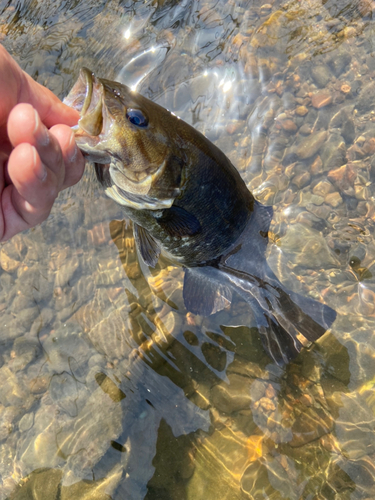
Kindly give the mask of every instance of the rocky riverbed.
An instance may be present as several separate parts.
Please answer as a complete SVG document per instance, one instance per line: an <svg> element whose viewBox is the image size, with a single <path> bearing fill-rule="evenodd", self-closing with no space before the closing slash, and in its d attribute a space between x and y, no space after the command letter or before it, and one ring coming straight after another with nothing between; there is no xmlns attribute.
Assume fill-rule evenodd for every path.
<svg viewBox="0 0 375 500"><path fill-rule="evenodd" d="M333 329L283 370L273 365L262 350L250 309L240 300L208 319L185 312L182 297L183 271L162 262L152 271L138 262L130 222L122 220L121 210L103 195L89 167L80 183L61 195L46 223L3 244L0 250L0 499L178 499L348 499L373 499L375 492L374 314L375 310L374 182L375 176L375 60L373 44L373 1L307 0L261 4L257 2L166 1L132 2L42 2L19 2L15 8L0 2L1 41L29 74L63 98L83 65L103 76L125 82L190 122L216 143L237 167L258 200L274 206L267 260L286 287L327 303L339 313Z"/></svg>

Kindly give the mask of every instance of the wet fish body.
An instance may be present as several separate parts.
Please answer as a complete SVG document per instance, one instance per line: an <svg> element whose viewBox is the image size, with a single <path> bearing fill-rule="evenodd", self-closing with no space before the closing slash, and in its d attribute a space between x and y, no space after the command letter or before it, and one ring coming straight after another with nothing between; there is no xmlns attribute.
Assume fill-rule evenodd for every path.
<svg viewBox="0 0 375 500"><path fill-rule="evenodd" d="M273 208L264 206L255 200L236 169L222 152L199 132L167 110L121 84L96 77L88 69L83 69L77 81L64 102L80 111L81 117L76 135L76 142L88 159L94 162L97 176L109 196L122 206L126 215L133 221L136 244L143 261L154 268L161 253L172 262L185 268L183 295L186 308L193 313L207 316L221 310L231 302L234 292L251 305L264 347L274 361L280 365L288 362L296 356L305 344L321 337L332 324L336 316L335 311L326 305L285 289L269 267L264 256L268 241L268 232Z"/></svg>

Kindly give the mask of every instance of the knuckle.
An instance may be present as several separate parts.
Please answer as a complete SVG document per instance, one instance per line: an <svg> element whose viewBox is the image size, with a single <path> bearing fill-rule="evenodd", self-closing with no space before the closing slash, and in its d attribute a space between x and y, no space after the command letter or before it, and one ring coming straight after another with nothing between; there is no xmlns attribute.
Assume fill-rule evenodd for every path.
<svg viewBox="0 0 375 500"><path fill-rule="evenodd" d="M46 196L46 201L47 201L46 205L51 206L52 206L59 193L59 190L56 184L55 183L51 185L47 191Z"/></svg>
<svg viewBox="0 0 375 500"><path fill-rule="evenodd" d="M73 186L75 184L79 182L82 177L84 170L84 161L79 161L66 167L65 173L64 188L67 187Z"/></svg>

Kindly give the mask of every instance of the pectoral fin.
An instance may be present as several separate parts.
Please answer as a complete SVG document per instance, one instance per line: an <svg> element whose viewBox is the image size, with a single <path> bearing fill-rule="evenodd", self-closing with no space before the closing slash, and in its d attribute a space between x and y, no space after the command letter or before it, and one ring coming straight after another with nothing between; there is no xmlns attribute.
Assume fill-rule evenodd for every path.
<svg viewBox="0 0 375 500"><path fill-rule="evenodd" d="M186 269L184 279L183 296L186 309L192 313L207 316L217 312L225 308L231 301L232 293L229 287L223 284L212 276L209 266L204 268Z"/></svg>
<svg viewBox="0 0 375 500"><path fill-rule="evenodd" d="M146 229L134 223L133 228L134 236L138 250L145 264L151 267L155 267L159 257L161 249L159 245Z"/></svg>
<svg viewBox="0 0 375 500"><path fill-rule="evenodd" d="M162 215L159 217L155 217L160 226L172 237L176 237L191 236L199 232L201 228L200 222L198 220L195 216L184 209L173 205L170 209L164 210Z"/></svg>

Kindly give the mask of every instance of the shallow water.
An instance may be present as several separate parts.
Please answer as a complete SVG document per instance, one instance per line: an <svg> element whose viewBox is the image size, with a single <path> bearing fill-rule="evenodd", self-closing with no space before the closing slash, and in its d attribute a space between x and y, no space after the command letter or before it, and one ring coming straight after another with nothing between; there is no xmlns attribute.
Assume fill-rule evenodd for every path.
<svg viewBox="0 0 375 500"><path fill-rule="evenodd" d="M119 79L164 106L202 131L230 157L259 201L275 206L267 261L288 288L326 302L339 312L332 330L283 370L272 364L261 347L250 310L239 300L228 309L206 319L185 312L182 298L182 270L161 263L152 271L138 261L130 222L122 221L121 209L105 197L89 166L81 182L60 196L48 221L2 245L0 252L0 499L130 499L134 500L365 499L375 498L375 320L374 180L375 176L375 62L372 3L364 0L306 0L266 4L231 1L62 2L32 1L0 1L0 35L5 46L27 72L62 98L68 93L82 65L109 79Z"/></svg>

